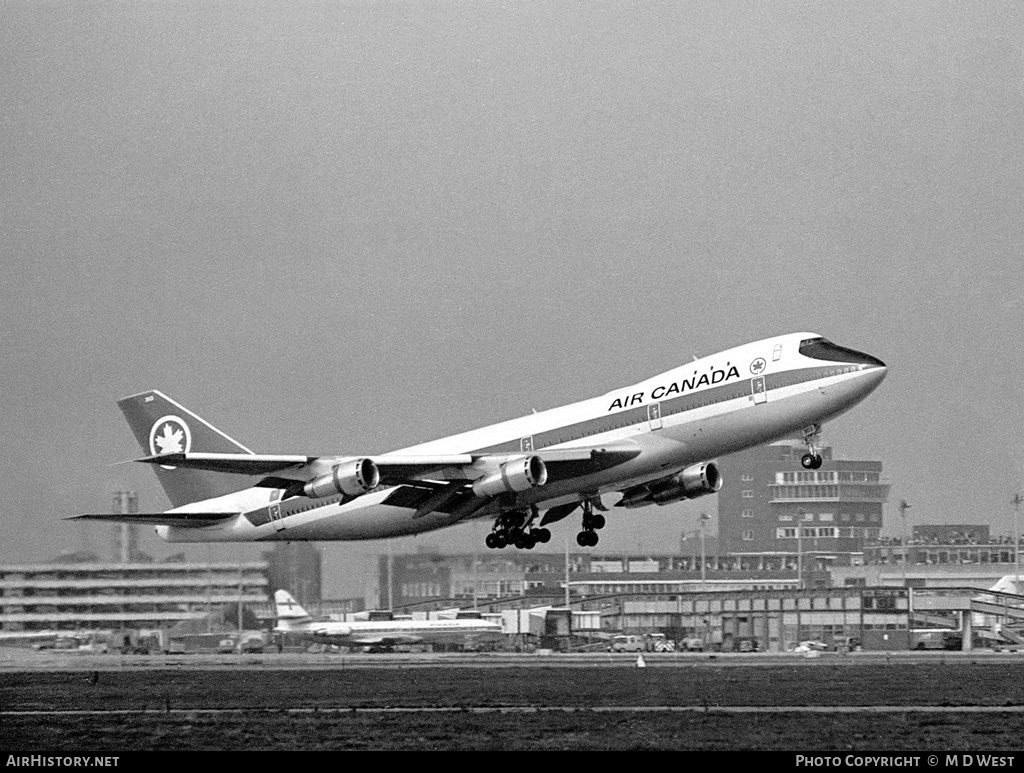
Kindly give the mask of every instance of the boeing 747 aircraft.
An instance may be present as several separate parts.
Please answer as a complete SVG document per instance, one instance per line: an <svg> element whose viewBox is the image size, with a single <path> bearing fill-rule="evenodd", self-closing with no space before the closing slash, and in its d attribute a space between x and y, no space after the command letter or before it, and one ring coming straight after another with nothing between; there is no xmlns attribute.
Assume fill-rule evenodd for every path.
<svg viewBox="0 0 1024 773"><path fill-rule="evenodd" d="M273 632L297 635L314 642L350 647L368 646L388 649L397 645L420 644L457 644L461 645L502 638L502 627L499 622L478 618L416 620L408 619L341 622L328 620L314 620L286 590L279 590L274 593L277 622Z"/></svg>
<svg viewBox="0 0 1024 773"><path fill-rule="evenodd" d="M135 461L152 465L173 507L165 513L80 515L75 518L156 525L157 534L169 542L381 539L436 530L476 518L494 519L486 546L529 549L550 539L549 525L582 510L578 545L594 547L614 507L627 508L661 505L716 493L723 483L715 457L795 435L807 445L802 464L810 470L822 465L816 446L822 423L847 411L869 395L888 372L883 361L806 332L779 336L733 348L594 398L384 454L277 455L255 453L161 393L153 390L125 398L118 403L146 456Z"/></svg>

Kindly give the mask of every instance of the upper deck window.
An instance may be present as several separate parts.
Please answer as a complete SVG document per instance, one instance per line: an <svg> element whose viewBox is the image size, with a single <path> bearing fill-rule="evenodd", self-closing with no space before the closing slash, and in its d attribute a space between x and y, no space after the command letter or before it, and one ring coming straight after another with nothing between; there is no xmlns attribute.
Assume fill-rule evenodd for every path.
<svg viewBox="0 0 1024 773"><path fill-rule="evenodd" d="M813 359L838 362L846 362L884 367L884 363L880 360L871 356L833 343L824 338L820 337L802 340L799 347L799 353Z"/></svg>

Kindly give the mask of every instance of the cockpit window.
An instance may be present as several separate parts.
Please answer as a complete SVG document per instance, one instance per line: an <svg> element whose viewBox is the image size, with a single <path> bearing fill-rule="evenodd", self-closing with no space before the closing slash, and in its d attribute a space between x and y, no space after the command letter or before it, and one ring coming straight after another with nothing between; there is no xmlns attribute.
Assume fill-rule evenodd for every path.
<svg viewBox="0 0 1024 773"><path fill-rule="evenodd" d="M880 360L871 356L833 343L824 338L820 337L802 340L799 347L799 353L813 359L838 362L846 362L884 367L884 363Z"/></svg>

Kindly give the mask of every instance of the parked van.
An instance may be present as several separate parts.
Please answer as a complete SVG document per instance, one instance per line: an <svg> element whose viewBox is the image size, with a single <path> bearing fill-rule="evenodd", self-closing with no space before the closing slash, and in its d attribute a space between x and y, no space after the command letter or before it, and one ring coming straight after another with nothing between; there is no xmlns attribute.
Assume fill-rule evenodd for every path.
<svg viewBox="0 0 1024 773"><path fill-rule="evenodd" d="M646 651L653 652L671 652L675 651L675 642L667 638L665 634L661 633L649 633L644 636L645 646Z"/></svg>
<svg viewBox="0 0 1024 773"><path fill-rule="evenodd" d="M612 638L609 648L609 652L641 652L645 650L643 638L639 636L631 635L617 635Z"/></svg>

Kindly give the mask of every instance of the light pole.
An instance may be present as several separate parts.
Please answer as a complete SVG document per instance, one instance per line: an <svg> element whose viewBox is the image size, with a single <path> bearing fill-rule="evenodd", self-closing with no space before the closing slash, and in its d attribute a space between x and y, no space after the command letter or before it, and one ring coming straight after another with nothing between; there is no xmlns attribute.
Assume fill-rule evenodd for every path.
<svg viewBox="0 0 1024 773"><path fill-rule="evenodd" d="M901 522L901 541L903 545L902 578L904 589L907 585L907 563L909 559L909 545L907 544L906 529L906 511L911 507L905 500L901 500L899 507Z"/></svg>
<svg viewBox="0 0 1024 773"><path fill-rule="evenodd" d="M564 593L566 609L571 609L570 604L570 568L569 547L568 538L566 538L564 546L565 593ZM582 610L584 607L580 606Z"/></svg>
<svg viewBox="0 0 1024 773"><path fill-rule="evenodd" d="M478 610L478 575L477 571L478 559L477 555L474 551L472 563L472 579L473 605L474 610Z"/></svg>
<svg viewBox="0 0 1024 773"><path fill-rule="evenodd" d="M1021 594L1020 581L1020 548L1019 525L1019 514L1020 506L1024 499L1018 492L1012 499L1011 502L1014 506L1015 511L1014 516L1014 527L1013 531L1014 535L1015 559L1015 571L1016 575L1014 593Z"/></svg>
<svg viewBox="0 0 1024 773"><path fill-rule="evenodd" d="M387 551L387 596L388 610L393 612L393 604L394 600L393 589L393 548L392 544L393 540L388 539L386 543Z"/></svg>
<svg viewBox="0 0 1024 773"><path fill-rule="evenodd" d="M709 520L709 516L703 511L700 516L700 536L701 558L701 591L706 592L706 558L705 535L705 524Z"/></svg>
<svg viewBox="0 0 1024 773"><path fill-rule="evenodd" d="M798 590L803 590L804 584L803 579L802 533L803 527L804 511L799 509L797 515L797 542L798 540L797 555L798 585Z"/></svg>

